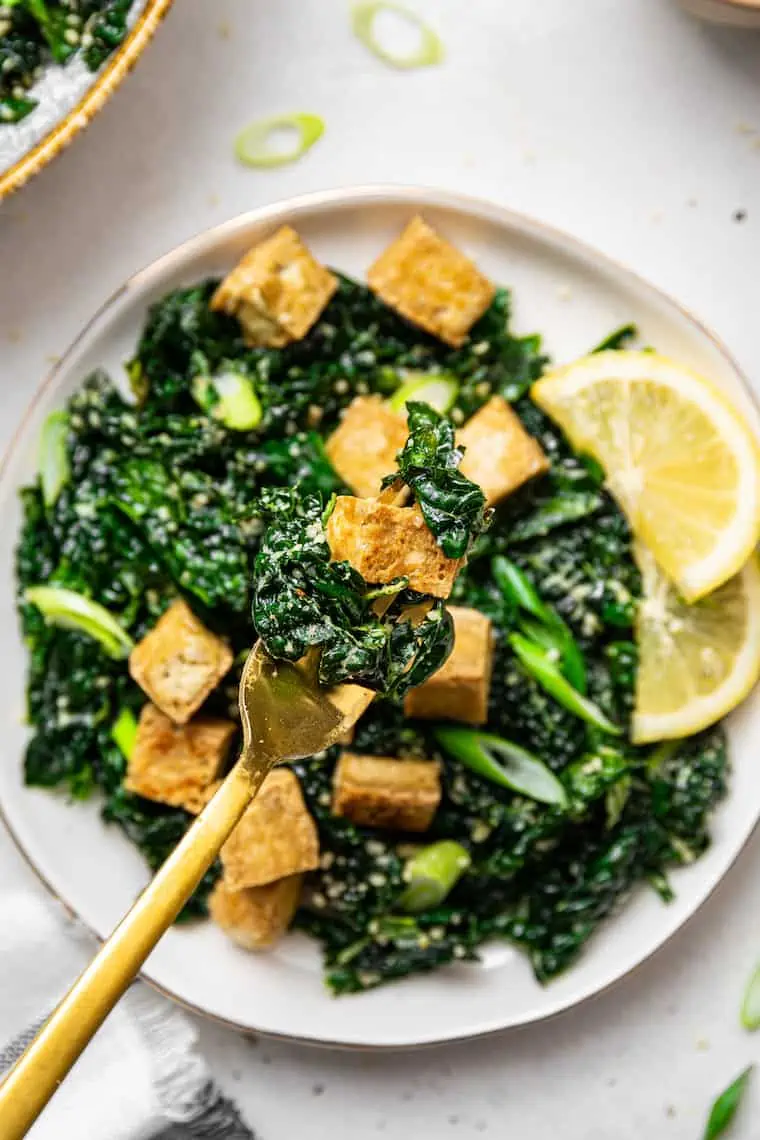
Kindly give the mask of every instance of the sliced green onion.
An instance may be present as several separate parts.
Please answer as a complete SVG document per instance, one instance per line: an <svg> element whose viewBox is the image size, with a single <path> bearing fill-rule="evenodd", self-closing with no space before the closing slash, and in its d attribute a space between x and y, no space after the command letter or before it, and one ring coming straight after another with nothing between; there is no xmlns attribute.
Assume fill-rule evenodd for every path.
<svg viewBox="0 0 760 1140"><path fill-rule="evenodd" d="M323 135L325 128L324 120L317 115L306 113L295 113L269 117L249 124L237 135L234 144L235 154L239 161L246 165L259 168L272 168L287 164L297 160L311 148ZM289 150L283 151L271 148L271 136L278 131L296 132L297 136L294 146Z"/></svg>
<svg viewBox="0 0 760 1140"><path fill-rule="evenodd" d="M334 511L337 501L337 494L333 492L327 502L322 512L321 521L323 528L326 527L328 522Z"/></svg>
<svg viewBox="0 0 760 1140"><path fill-rule="evenodd" d="M621 819L631 793L632 783L630 775L626 774L609 787L605 795L606 828L611 831Z"/></svg>
<svg viewBox="0 0 760 1140"><path fill-rule="evenodd" d="M130 759L137 736L137 721L131 709L126 708L121 710L111 729L112 738L126 759Z"/></svg>
<svg viewBox="0 0 760 1140"><path fill-rule="evenodd" d="M148 379L145 375L142 365L139 359L135 358L125 365L125 369L127 376L130 389L135 402L139 404L143 402L148 397L150 386Z"/></svg>
<svg viewBox="0 0 760 1140"><path fill-rule="evenodd" d="M545 691L570 712L604 732L613 735L621 735L622 731L620 727L612 722L597 705L577 691L569 682L543 648L520 634L512 634L509 639L513 651L525 669L541 686Z"/></svg>
<svg viewBox="0 0 760 1140"><path fill-rule="evenodd" d="M562 624L543 625L538 622L526 619L521 624L521 629L528 637L554 656L561 665L563 673L576 690L585 695L587 683L585 661L581 652L570 631Z"/></svg>
<svg viewBox="0 0 760 1140"><path fill-rule="evenodd" d="M247 431L256 428L262 420L263 410L251 380L242 374L231 372L224 372L215 377L196 376L192 383L192 393L195 400L203 410L230 429L238 431Z"/></svg>
<svg viewBox="0 0 760 1140"><path fill-rule="evenodd" d="M62 410L50 414L45 420L41 434L39 448L39 472L43 501L47 507L53 506L70 475L70 468L67 451L68 417Z"/></svg>
<svg viewBox="0 0 760 1140"><path fill-rule="evenodd" d="M388 0L370 0L366 2L354 4L352 11L352 30L359 40L374 54L381 60L391 66L400 69L412 69L439 64L444 59L445 53L443 44L440 38L418 15L401 4L393 3ZM417 49L409 54L400 54L387 48L378 40L374 26L376 18L382 12L390 12L418 30L420 39Z"/></svg>
<svg viewBox="0 0 760 1140"><path fill-rule="evenodd" d="M712 1106L703 1136L703 1140L715 1140L725 1134L736 1114L746 1090L754 1065L750 1064L726 1090L717 1097Z"/></svg>
<svg viewBox="0 0 760 1140"><path fill-rule="evenodd" d="M469 852L460 844L451 840L443 840L420 850L406 862L403 874L407 886L398 903L404 911L415 913L438 906L450 892L471 863Z"/></svg>
<svg viewBox="0 0 760 1140"><path fill-rule="evenodd" d="M646 761L646 767L647 773L650 779L656 777L661 769L677 752L683 742L681 739L672 739L661 742L653 749Z"/></svg>
<svg viewBox="0 0 760 1140"><path fill-rule="evenodd" d="M565 806L567 800L566 791L562 784L546 765L538 757L508 740L496 736L457 726L437 725L433 731L436 739L443 749L466 767L494 783L543 803Z"/></svg>
<svg viewBox="0 0 760 1140"><path fill-rule="evenodd" d="M28 588L23 595L25 601L36 606L49 623L85 634L98 641L109 655L117 659L128 656L134 646L134 642L110 612L100 604L74 591L59 587L38 586Z"/></svg>
<svg viewBox="0 0 760 1140"><path fill-rule="evenodd" d="M616 329L591 349L591 354L595 354L606 351L613 351L627 349L631 347L632 343L638 336L638 327L634 324L630 323L622 326Z"/></svg>
<svg viewBox="0 0 760 1140"><path fill-rule="evenodd" d="M408 401L412 400L427 404L440 414L445 415L455 403L459 392L460 385L454 377L446 373L430 373L406 372L407 379L392 396L389 401L389 406L393 412L402 413Z"/></svg>
<svg viewBox="0 0 760 1140"><path fill-rule="evenodd" d="M746 989L741 1007L740 1020L743 1027L751 1032L760 1028L760 962L751 976Z"/></svg>
<svg viewBox="0 0 760 1140"><path fill-rule="evenodd" d="M587 682L584 657L570 629L561 617L543 601L526 575L513 562L500 555L492 558L491 569L493 578L506 600L519 609L524 609L544 625L545 629L541 631L534 624L529 626L531 637L545 648L556 651L561 658L563 672L575 689L585 695Z"/></svg>
<svg viewBox="0 0 760 1140"><path fill-rule="evenodd" d="M512 562L502 555L492 558L491 569L494 580L505 598L517 608L524 609L539 620L547 624L553 624L558 617L541 599L528 577Z"/></svg>

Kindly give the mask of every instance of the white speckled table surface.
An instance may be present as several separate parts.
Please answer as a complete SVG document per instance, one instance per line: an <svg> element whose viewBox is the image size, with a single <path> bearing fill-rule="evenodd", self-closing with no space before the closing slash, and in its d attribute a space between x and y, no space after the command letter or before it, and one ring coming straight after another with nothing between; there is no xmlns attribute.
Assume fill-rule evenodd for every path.
<svg viewBox="0 0 760 1140"><path fill-rule="evenodd" d="M758 322L760 246L760 36L702 28L665 0L473 0L414 0L440 31L450 52L443 67L407 74L385 70L350 37L345 0L281 0L269 4L238 0L180 0L136 72L83 137L35 181L0 208L0 444L5 445L42 375L101 301L134 270L193 233L255 205L311 189L373 181L424 183L486 196L565 228L631 266L692 308L725 339L754 382L760 386ZM756 837L714 898L660 954L609 993L551 1023L495 1039L408 1056L343 1055L244 1040L211 1025L200 1025L202 1041L216 1073L265 1140L286 1140L297 1130L315 1140L352 1140L382 1134L392 1140L492 1135L571 1140L697 1140L711 1096L760 1053L759 1042L738 1029L737 1008L745 979L760 951L760 836ZM304 162L260 173L236 166L230 144L236 129L254 117L296 109L322 113L328 131ZM733 1134L740 1140L760 1137L760 1079ZM0 832L0 878L29 876L6 835Z"/></svg>

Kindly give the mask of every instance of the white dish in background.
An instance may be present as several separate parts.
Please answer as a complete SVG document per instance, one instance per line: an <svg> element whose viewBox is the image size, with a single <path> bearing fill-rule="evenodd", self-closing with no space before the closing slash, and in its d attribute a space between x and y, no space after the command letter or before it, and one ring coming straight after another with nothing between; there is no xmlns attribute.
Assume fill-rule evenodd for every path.
<svg viewBox="0 0 760 1140"><path fill-rule="evenodd" d="M419 189L371 187L315 194L255 211L198 236L136 275L101 309L48 379L16 437L0 478L0 506L4 521L0 543L0 629L6 665L0 708L6 749L0 771L0 808L22 851L51 890L99 936L107 935L148 879L145 863L118 829L101 824L98 802L70 805L61 796L23 786L21 766L26 733L21 723L25 662L14 610L13 553L20 516L16 490L34 476L38 432L45 415L63 403L91 369L103 365L116 376L134 348L148 305L171 288L226 271L252 243L281 223L293 223L321 260L359 277L415 211L420 211L496 281L514 288L514 328L521 333L541 331L547 350L558 363L579 356L618 325L635 320L647 343L708 375L727 390L760 436L760 419L737 367L723 347L689 314L644 281L571 238L507 210L460 196ZM372 1048L410 1047L475 1036L540 1020L570 1007L608 987L651 955L697 910L733 863L760 818L760 792L754 743L760 733L760 701L755 694L729 721L734 770L729 796L713 818L713 847L692 867L673 873L676 901L665 907L652 891L642 891L594 937L576 966L545 988L535 982L526 956L504 943L487 947L480 965L459 965L358 996L331 999L322 985L318 946L302 935L292 935L270 954L252 955L236 947L211 923L172 929L146 963L144 977L174 999L235 1028L317 1044Z"/></svg>

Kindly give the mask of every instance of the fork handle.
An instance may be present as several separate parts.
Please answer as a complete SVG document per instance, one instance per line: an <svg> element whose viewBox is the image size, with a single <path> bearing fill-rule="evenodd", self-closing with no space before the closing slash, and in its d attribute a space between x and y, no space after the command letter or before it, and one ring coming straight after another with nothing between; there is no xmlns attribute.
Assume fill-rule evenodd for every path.
<svg viewBox="0 0 760 1140"><path fill-rule="evenodd" d="M258 766L242 756L214 796L99 951L0 1084L0 1136L5 1140L22 1140L78 1057L143 965L147 957L192 894L263 781L271 765L263 763Z"/></svg>

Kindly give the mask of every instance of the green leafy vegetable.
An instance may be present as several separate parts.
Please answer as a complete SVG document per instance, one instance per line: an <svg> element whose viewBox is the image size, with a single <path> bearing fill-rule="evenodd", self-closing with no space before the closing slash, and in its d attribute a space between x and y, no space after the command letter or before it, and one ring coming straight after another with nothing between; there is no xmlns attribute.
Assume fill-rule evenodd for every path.
<svg viewBox="0 0 760 1140"><path fill-rule="evenodd" d="M51 586L34 586L25 589L24 600L38 608L46 620L63 628L74 630L98 641L109 655L116 658L126 657L134 646L134 642L111 613L107 609L91 599L66 588Z"/></svg>
<svg viewBox="0 0 760 1140"><path fill-rule="evenodd" d="M0 122L7 123L13 123L20 122L30 114L38 105L37 100L27 97L6 95L0 98Z"/></svg>
<svg viewBox="0 0 760 1140"><path fill-rule="evenodd" d="M434 731L435 738L445 751L474 772L493 782L520 794L544 803L564 806L568 800L563 785L545 764L538 758L519 746L503 738L465 728L438 724Z"/></svg>
<svg viewBox="0 0 760 1140"><path fill-rule="evenodd" d="M485 497L478 486L457 470L464 454L455 444L453 425L426 404L409 402L407 406L409 433L405 446L398 456L398 475L412 490L428 527L446 556L453 559L464 557L474 538L487 528L489 516L485 508ZM385 482L391 485L397 476L389 475Z"/></svg>
<svg viewBox="0 0 760 1140"><path fill-rule="evenodd" d="M253 610L255 628L273 658L295 661L312 648L320 647L319 680L327 686L351 680L379 692L400 697L414 685L420 684L443 664L453 647L453 626L448 613L438 601L416 626L399 613L404 601L389 608L381 619L372 608L378 595L347 562L332 562L325 534L321 500L284 489L264 496L263 503L270 519L256 559ZM400 594L406 583L401 579L396 586Z"/></svg>
<svg viewBox="0 0 760 1140"><path fill-rule="evenodd" d="M352 8L352 26L355 35L371 52L384 62L395 68L408 69L430 66L440 63L444 57L444 46L438 35L418 16L405 6L385 0L368 0L368 2L355 3ZM390 13L419 31L419 44L416 50L408 53L398 53L384 46L378 38L374 26L377 16L384 12Z"/></svg>
<svg viewBox="0 0 760 1140"><path fill-rule="evenodd" d="M88 37L87 46L82 38L82 54L87 67L92 71L97 70L124 40L128 31L127 19L133 0L107 0L92 4L92 0L88 0L89 16L84 27Z"/></svg>
<svg viewBox="0 0 760 1140"><path fill-rule="evenodd" d="M451 840L443 840L422 849L409 859L404 867L403 878L407 885L399 900L401 909L415 913L439 906L471 864L470 853L460 844Z"/></svg>
<svg viewBox="0 0 760 1140"><path fill-rule="evenodd" d="M712 1106L703 1136L703 1140L714 1140L726 1134L736 1115L746 1091L754 1065L750 1065L717 1097Z"/></svg>
<svg viewBox="0 0 760 1140"><path fill-rule="evenodd" d="M594 702L585 697L575 689L563 675L546 650L522 635L514 634L509 637L509 643L522 665L529 673L551 696L572 713L605 733L613 735L620 735L622 730L618 725L614 724Z"/></svg>
<svg viewBox="0 0 760 1140"><path fill-rule="evenodd" d="M39 470L43 501L48 508L53 505L70 476L70 469L67 450L68 416L63 412L53 412L46 418L41 434L39 452Z"/></svg>
<svg viewBox="0 0 760 1140"><path fill-rule="evenodd" d="M274 168L293 162L304 155L323 135L325 128L324 120L317 115L306 113L295 113L269 117L249 124L236 136L234 148L237 159L245 165L260 168ZM279 131L295 134L295 142L288 151L272 148L272 139Z"/></svg>

